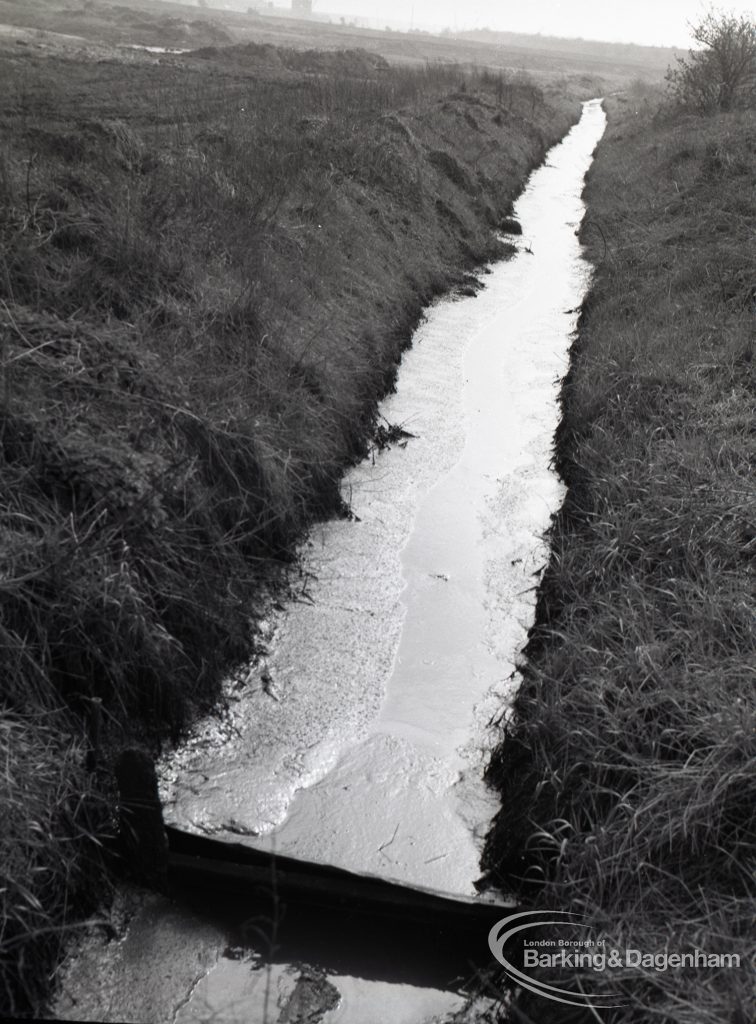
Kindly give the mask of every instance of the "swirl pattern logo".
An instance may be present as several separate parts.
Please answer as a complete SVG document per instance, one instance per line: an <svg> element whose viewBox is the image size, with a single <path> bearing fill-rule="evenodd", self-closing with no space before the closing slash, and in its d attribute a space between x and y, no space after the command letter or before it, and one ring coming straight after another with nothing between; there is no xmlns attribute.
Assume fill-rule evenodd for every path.
<svg viewBox="0 0 756 1024"><path fill-rule="evenodd" d="M524 968L531 967L561 968L565 970L589 967L599 972L609 967L622 967L622 961L618 950L605 951L603 940L594 940L589 935L590 926L582 921L579 915L569 912L552 911L546 915L540 911L529 911L515 914L501 920L491 929L488 939L490 949L511 980L526 990L550 1000L572 1006L600 1008L620 1007L615 994L593 994L548 983L526 973ZM528 938L529 933L537 929L563 929L566 924L576 937L565 939ZM522 950L523 969L515 965L505 953L508 943ZM519 937L519 943L511 943L515 937Z"/></svg>

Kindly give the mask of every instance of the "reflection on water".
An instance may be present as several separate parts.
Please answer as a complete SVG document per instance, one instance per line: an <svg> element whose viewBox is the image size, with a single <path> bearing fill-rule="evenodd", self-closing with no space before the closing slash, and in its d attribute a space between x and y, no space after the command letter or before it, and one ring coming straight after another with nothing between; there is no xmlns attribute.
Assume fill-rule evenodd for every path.
<svg viewBox="0 0 756 1024"><path fill-rule="evenodd" d="M139 44L123 44L125 48L135 50L143 51L155 54L181 54L191 52L189 49L183 48L168 48L161 46L155 46Z"/></svg>

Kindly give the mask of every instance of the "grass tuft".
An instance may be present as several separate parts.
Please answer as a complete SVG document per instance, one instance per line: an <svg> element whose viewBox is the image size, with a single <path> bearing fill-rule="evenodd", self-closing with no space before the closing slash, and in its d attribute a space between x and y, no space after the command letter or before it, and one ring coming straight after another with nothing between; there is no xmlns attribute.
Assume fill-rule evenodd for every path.
<svg viewBox="0 0 756 1024"><path fill-rule="evenodd" d="M92 895L93 878L99 880L99 897L107 896L99 844L109 829L108 809L85 769L82 741L72 742L69 736L71 725L62 712L39 713L34 717L4 710L0 725L0 800L3 810L3 828L0 844L0 999L5 1013L12 1016L27 1011L30 1000L43 1000L49 988L49 975L60 958L65 943L82 925L82 915L96 908Z"/></svg>

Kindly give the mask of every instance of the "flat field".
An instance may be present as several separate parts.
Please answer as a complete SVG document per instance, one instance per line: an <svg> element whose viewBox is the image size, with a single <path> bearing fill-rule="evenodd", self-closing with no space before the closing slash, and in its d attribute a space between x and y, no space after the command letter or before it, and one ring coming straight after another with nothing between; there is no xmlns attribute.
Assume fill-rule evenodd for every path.
<svg viewBox="0 0 756 1024"><path fill-rule="evenodd" d="M543 84L560 76L581 76L587 81L600 75L608 92L635 78L661 80L676 51L668 48L603 43L580 39L571 40L506 33L431 34L424 32L381 31L308 19L279 16L244 14L230 10L208 9L161 0L131 0L126 5L91 2L66 4L61 0L0 0L0 33L40 46L60 46L76 51L89 44L96 53L101 46L127 48L135 45L183 49L251 43L301 50L347 50L362 49L386 58L394 65L454 64L498 71L525 71Z"/></svg>

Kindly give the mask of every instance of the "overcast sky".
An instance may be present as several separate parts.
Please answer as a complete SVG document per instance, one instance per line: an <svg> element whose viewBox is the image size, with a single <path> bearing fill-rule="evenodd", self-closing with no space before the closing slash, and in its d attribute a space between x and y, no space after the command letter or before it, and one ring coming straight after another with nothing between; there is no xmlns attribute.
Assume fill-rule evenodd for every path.
<svg viewBox="0 0 756 1024"><path fill-rule="evenodd" d="M540 0L315 0L314 9L319 12L370 19L381 25L401 21L419 28L469 28L486 26L495 29L660 45L676 45L687 48L690 42L687 24L699 20L710 5L699 0ZM723 0L719 8L746 14L750 8L735 1Z"/></svg>

